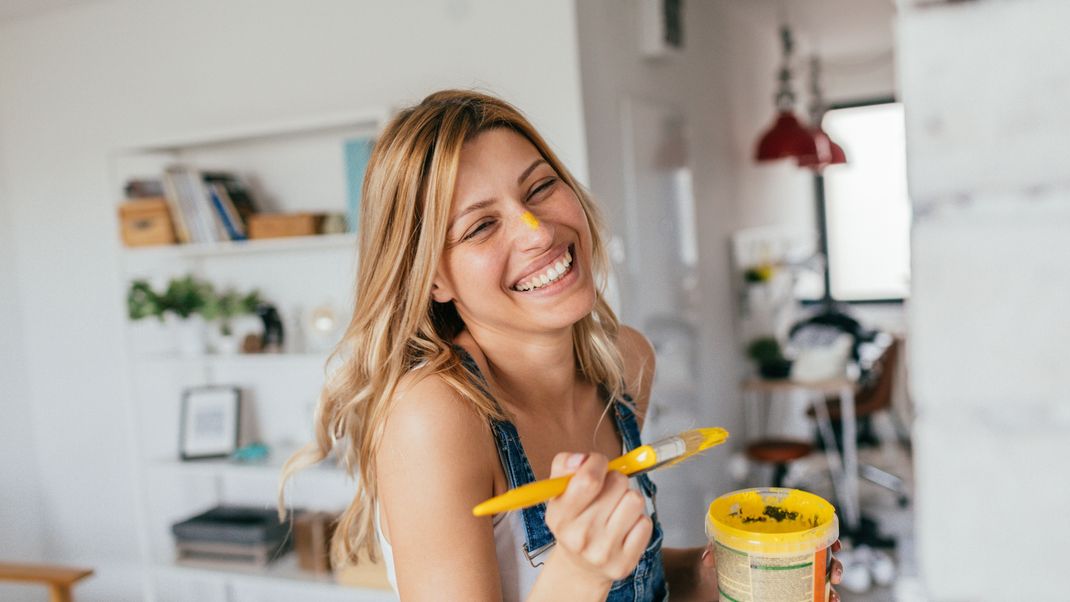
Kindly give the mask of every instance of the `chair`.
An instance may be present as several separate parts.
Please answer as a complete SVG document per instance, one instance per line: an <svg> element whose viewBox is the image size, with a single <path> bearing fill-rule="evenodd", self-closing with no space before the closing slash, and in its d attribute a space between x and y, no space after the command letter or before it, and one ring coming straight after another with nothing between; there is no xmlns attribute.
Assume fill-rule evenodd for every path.
<svg viewBox="0 0 1070 602"><path fill-rule="evenodd" d="M71 602L71 587L79 581L94 574L92 569L77 568L51 565L41 565L18 563L0 562L0 581L32 582L46 585L49 589L51 602Z"/></svg>
<svg viewBox="0 0 1070 602"><path fill-rule="evenodd" d="M856 420L859 424L857 440L861 446L875 446L880 442L872 433L871 419L877 412L892 410L894 388L899 362L901 343L899 339L893 338L892 342L885 348L870 370L871 377L860 387L855 396L855 406ZM905 484L901 478L869 464L860 464L859 469L859 476L896 494L900 506L906 506L909 502ZM840 409L838 399L825 399L828 412L834 426L835 444L842 450L842 430L840 426ZM815 418L815 412L812 407L807 413L811 418Z"/></svg>
<svg viewBox="0 0 1070 602"><path fill-rule="evenodd" d="M774 469L772 487L783 487L789 463L807 456L813 451L813 446L809 443L787 439L773 438L767 438L754 441L746 446L746 455L750 460L773 465Z"/></svg>

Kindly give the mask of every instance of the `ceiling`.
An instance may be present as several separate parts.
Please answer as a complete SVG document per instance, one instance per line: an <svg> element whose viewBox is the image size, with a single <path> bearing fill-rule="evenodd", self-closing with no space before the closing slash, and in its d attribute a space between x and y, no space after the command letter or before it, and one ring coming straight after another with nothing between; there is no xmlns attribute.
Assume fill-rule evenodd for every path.
<svg viewBox="0 0 1070 602"><path fill-rule="evenodd" d="M71 7L98 0L0 0L0 22L31 16L59 9Z"/></svg>
<svg viewBox="0 0 1070 602"><path fill-rule="evenodd" d="M786 19L806 52L815 52L827 57L855 57L862 58L890 52L894 45L893 24L895 16L895 0L728 0L734 12L754 21L762 23L773 23Z"/></svg>

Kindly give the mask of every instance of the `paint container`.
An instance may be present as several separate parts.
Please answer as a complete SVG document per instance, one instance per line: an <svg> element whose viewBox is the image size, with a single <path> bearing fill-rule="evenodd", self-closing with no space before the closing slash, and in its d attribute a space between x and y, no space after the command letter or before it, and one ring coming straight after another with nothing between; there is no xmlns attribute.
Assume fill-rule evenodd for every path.
<svg viewBox="0 0 1070 602"><path fill-rule="evenodd" d="M781 488L754 488L725 494L710 504L706 520L706 531L715 555L720 602L826 602L830 595L831 545L838 539L839 531L834 506L820 497L800 490Z"/></svg>

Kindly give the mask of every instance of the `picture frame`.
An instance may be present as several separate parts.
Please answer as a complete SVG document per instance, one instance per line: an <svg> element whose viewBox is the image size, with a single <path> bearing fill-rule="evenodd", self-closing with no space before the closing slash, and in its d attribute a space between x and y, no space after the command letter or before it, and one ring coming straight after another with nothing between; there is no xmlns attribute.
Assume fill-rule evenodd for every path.
<svg viewBox="0 0 1070 602"><path fill-rule="evenodd" d="M358 232L360 205L364 177L376 139L370 136L363 136L345 140L343 149L346 172L347 204L347 230L352 233Z"/></svg>
<svg viewBox="0 0 1070 602"><path fill-rule="evenodd" d="M241 389L233 386L212 386L189 387L182 392L179 443L179 455L183 461L228 457L238 449L241 424Z"/></svg>

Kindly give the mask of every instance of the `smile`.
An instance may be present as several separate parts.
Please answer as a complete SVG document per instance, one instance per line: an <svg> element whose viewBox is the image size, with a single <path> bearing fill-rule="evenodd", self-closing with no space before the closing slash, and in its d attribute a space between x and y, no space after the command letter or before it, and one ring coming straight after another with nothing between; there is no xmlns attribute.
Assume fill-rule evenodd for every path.
<svg viewBox="0 0 1070 602"><path fill-rule="evenodd" d="M559 280L572 270L573 258L570 250L566 250L562 257L539 273L524 280L513 287L516 291L523 292L535 290L545 287Z"/></svg>

